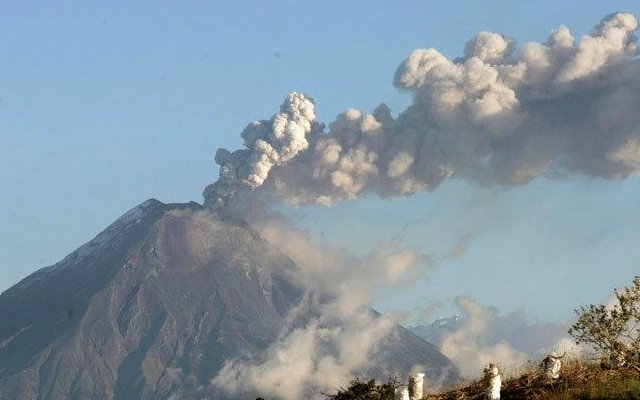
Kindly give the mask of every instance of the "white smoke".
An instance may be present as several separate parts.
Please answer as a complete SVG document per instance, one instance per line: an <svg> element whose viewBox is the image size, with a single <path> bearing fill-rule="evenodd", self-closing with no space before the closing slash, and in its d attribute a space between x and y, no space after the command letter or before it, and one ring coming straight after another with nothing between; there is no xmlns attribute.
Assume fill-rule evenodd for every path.
<svg viewBox="0 0 640 400"><path fill-rule="evenodd" d="M345 385L356 372L375 362L376 351L383 340L393 333L396 321L388 316L377 317L369 310L362 311L330 320L320 317L307 323L303 326L286 332L280 339L270 346L265 358L261 361L233 359L227 362L214 380L214 384L231 393L242 393L248 391L255 391L267 397L275 397L287 400L296 400L304 398L323 398L322 393Z"/></svg>
<svg viewBox="0 0 640 400"><path fill-rule="evenodd" d="M579 355L581 350L567 334L569 322L543 322L530 318L521 308L502 316L497 309L483 305L468 297L458 297L455 302L462 315L462 319L455 330L443 333L438 342L441 351L455 363L463 377L476 378L481 374L483 366L496 362L509 375L515 375L531 361L539 360L551 351L555 351L561 354L566 353L573 357Z"/></svg>
<svg viewBox="0 0 640 400"><path fill-rule="evenodd" d="M386 197L406 196L423 190L434 190L443 180L453 176L485 184L519 185L541 176L576 174L613 179L622 179L640 170L640 65L635 33L639 21L630 13L617 13L605 17L590 34L576 40L564 25L556 29L544 43L530 42L518 47L514 41L497 33L481 32L464 46L464 57L452 61L433 48L415 50L398 66L393 85L413 94L414 103L395 119L383 103L371 115L349 109L330 124L327 132L316 122L313 101L300 93L289 94L281 109L271 120L252 123L243 132L246 149L232 152L220 149L215 159L220 165L220 180L205 190L206 203L213 207L223 207L239 196L263 196L268 193L293 204L329 204L371 193Z"/></svg>
<svg viewBox="0 0 640 400"><path fill-rule="evenodd" d="M284 218L262 216L261 220L251 220L251 224L267 241L292 259L297 267L290 277L301 286L308 289L306 298L298 307L290 312L288 325L277 341L270 346L265 356L259 359L231 358L212 382L216 387L237 395L252 390L264 396L293 400L304 398L323 398L322 393L344 386L358 373L364 373L374 366L386 339L394 337L399 317L391 314L379 315L370 308L371 301L379 290L400 284L409 285L419 274L426 273L441 259L450 256L432 257L404 247L397 241L379 244L368 255L356 256L342 248L320 243L307 232L297 228Z"/></svg>
<svg viewBox="0 0 640 400"><path fill-rule="evenodd" d="M244 140L245 150L237 150L232 153L222 148L217 151L215 160L220 166L220 178L214 190L216 194L225 193L244 187L255 188L263 185L273 167L286 163L308 148L309 144L306 136L311 132L313 128L322 129L322 127L315 124L315 107L313 100L300 93L289 93L279 112L268 121L254 121L245 128L241 135ZM214 206L219 207L224 206L221 202L224 198L218 197Z"/></svg>
<svg viewBox="0 0 640 400"><path fill-rule="evenodd" d="M391 253L385 250L377 250L368 256L361 258L351 256L342 249L325 247L316 244L308 233L298 230L280 218L267 221L253 221L253 226L271 243L293 259L298 267L294 272L294 279L306 287L313 288L307 300L290 314L291 325L270 348L264 360L230 360L215 380L215 384L235 393L249 387L267 395L288 399L306 398L310 393L337 387L349 380L353 373L369 364L381 340L391 334L396 321L388 316L376 317L369 308L373 287L399 278L398 274L414 267L421 257L409 251ZM306 316L304 321L298 321L298 316ZM307 319L310 314L317 317ZM392 268L386 272L386 265Z"/></svg>

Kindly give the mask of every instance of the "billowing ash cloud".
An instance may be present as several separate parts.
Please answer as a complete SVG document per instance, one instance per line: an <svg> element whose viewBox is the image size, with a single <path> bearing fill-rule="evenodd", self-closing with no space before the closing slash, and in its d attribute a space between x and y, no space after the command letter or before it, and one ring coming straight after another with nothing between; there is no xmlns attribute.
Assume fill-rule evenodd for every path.
<svg viewBox="0 0 640 400"><path fill-rule="evenodd" d="M636 36L638 20L629 13L617 13L605 17L590 34L576 40L567 27L561 26L543 43L530 42L518 47L513 40L496 33L480 32L464 46L464 57L452 60L432 48L415 50L399 65L394 78L394 86L413 93L414 103L395 119L383 103L371 115L348 109L325 128L315 121L314 102L301 93L290 93L278 113L270 120L251 123L242 134L246 149L230 152L221 148L215 157L220 167L220 179L205 190L206 204L219 208L240 196L274 196L294 204L330 204L372 193L385 197L407 196L420 191L433 190L445 179L454 176L483 184L520 185L537 177L575 174L612 179L622 179L640 170L640 63Z"/></svg>
<svg viewBox="0 0 640 400"><path fill-rule="evenodd" d="M307 135L314 130L321 131L322 127L315 123L315 107L313 100L302 94L293 92L289 94L280 108L280 112L276 114L268 121L254 121L247 126L242 133L246 149L230 152L224 148L218 149L215 158L220 167L220 180L205 190L205 198L213 201L214 207L222 206L221 201L237 195L237 191L243 188L256 188L263 185L273 167L282 165L289 162L300 153L306 150L309 146Z"/></svg>
<svg viewBox="0 0 640 400"><path fill-rule="evenodd" d="M356 373L364 373L377 363L384 342L396 334L397 315L377 315L369 306L376 291L382 288L389 288L399 283L409 284L417 274L424 273L426 266L432 267L443 258L430 256L407 248L396 242L381 243L369 254L358 257L339 247L319 244L309 233L293 226L286 218L270 217L250 222L252 226L271 244L293 260L297 268L291 272L293 281L308 289L305 299L289 313L287 326L276 341L270 345L264 357L257 359L229 358L212 383L215 387L231 394L240 395L250 389L267 397L288 400L326 398L321 393L346 385Z"/></svg>

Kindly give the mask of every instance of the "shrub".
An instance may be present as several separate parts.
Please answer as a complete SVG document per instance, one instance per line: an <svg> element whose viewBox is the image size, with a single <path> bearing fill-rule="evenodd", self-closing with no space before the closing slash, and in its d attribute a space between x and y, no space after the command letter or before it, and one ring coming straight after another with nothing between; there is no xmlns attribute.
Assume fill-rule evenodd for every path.
<svg viewBox="0 0 640 400"><path fill-rule="evenodd" d="M364 381L355 378L346 389L340 389L337 393L324 395L331 400L393 400L394 398L395 389L398 387L397 380L391 378L387 383L379 384L374 380Z"/></svg>
<svg viewBox="0 0 640 400"><path fill-rule="evenodd" d="M579 343L590 344L609 358L615 358L639 370L638 363L638 349L640 349L640 276L636 276L633 280L631 285L625 287L621 290L615 290L616 303L612 305L590 305L576 310L579 319L569 330L569 334Z"/></svg>

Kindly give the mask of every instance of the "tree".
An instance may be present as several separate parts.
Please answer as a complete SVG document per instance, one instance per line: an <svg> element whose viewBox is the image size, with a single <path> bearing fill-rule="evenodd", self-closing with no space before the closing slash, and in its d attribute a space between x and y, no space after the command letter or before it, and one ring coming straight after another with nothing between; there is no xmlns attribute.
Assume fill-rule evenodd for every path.
<svg viewBox="0 0 640 400"><path fill-rule="evenodd" d="M592 305L575 310L579 320L569 329L569 334L575 339L578 344L582 343L589 344L593 346L611 360L616 360L619 365L629 365L639 370L638 350L640 350L640 276L636 276L633 280L631 285L625 287L621 290L614 290L615 300L612 305Z"/></svg>

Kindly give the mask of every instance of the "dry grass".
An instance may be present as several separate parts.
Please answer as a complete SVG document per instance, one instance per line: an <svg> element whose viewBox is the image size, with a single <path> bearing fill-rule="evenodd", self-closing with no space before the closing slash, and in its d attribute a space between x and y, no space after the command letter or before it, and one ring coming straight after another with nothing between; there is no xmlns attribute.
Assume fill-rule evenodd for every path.
<svg viewBox="0 0 640 400"><path fill-rule="evenodd" d="M547 380L538 373L533 367L516 378L507 379L503 384L501 394L501 399L508 400L512 399L551 400L607 400L640 399L640 375L636 369L603 370L598 363L576 361L566 361L560 379L553 381ZM483 399L482 382L477 381L465 386L461 386L446 392L425 397L430 400L462 400Z"/></svg>

